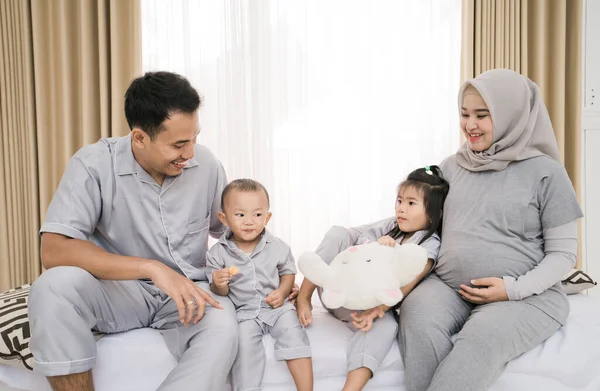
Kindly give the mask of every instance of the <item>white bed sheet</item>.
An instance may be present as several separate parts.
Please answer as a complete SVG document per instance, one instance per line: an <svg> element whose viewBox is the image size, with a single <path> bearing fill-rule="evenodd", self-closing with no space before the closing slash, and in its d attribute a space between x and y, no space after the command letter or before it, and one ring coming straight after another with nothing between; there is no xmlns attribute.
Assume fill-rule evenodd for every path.
<svg viewBox="0 0 600 391"><path fill-rule="evenodd" d="M512 361L490 389L496 391L508 390L515 391L546 390L555 391L600 391L600 300L583 295L569 296L571 311L567 324L546 342ZM144 391L155 390L168 373L177 364L166 347L159 332L149 329L141 329L124 333L105 336L97 342L98 353L94 376L97 391ZM307 329L312 344L316 391L340 390L344 382L346 370L346 357L345 348L351 334L350 330L319 307L315 307L313 325ZM403 390L404 371L396 342L384 361L380 370L367 386L366 390ZM34 391L52 391L44 378L21 367L2 364L0 368L0 381L11 387ZM267 365L265 372L264 391L291 391L295 390L285 363L275 361L273 357L273 340L266 336Z"/></svg>

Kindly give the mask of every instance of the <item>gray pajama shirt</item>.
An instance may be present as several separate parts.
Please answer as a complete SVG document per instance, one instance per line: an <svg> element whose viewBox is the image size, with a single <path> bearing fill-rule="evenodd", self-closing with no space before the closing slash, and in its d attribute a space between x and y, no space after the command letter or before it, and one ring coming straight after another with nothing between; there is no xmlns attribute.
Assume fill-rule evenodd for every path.
<svg viewBox="0 0 600 391"><path fill-rule="evenodd" d="M111 253L159 260L177 272L193 280L207 292L205 257L208 235L219 237L225 229L216 217L220 208L220 194L227 181L223 168L209 150L199 145L195 145L195 155L177 177L166 177L162 187L138 164L132 153L130 135L119 138L103 139L78 151L70 161L49 207L41 232L56 233L72 238L91 242ZM169 349L180 362L161 385L159 390L223 389L236 354L238 330L234 308L229 299L219 297L223 310L207 306L205 315L198 324L185 327L180 323L175 302L149 281L111 281L97 279L85 270L75 267L54 267L43 273L33 285L30 293L29 312L32 333L31 349L35 358L34 370L45 376L52 376L83 372L93 368L97 347L91 330L108 333L121 332L142 327L160 328Z"/></svg>
<svg viewBox="0 0 600 391"><path fill-rule="evenodd" d="M273 308L265 302L266 296L280 286L280 276L296 274L295 262L289 246L281 240L265 230L258 244L251 254L243 253L231 239L231 231L226 231L207 254L208 278L212 284L212 271L235 266L239 271L230 281L228 295L235 307L239 326L238 354L232 369L234 390L257 390L261 388L266 359L262 340L263 335L269 333L275 340L275 357L278 361L312 357L307 334L299 322L294 306L286 299L281 307Z"/></svg>
<svg viewBox="0 0 600 391"><path fill-rule="evenodd" d="M363 367L368 368L374 374L388 353L397 335L398 325L392 311L387 311L383 318L376 319L373 323L371 330L365 332L357 330L353 325L351 314L356 311L343 308L328 309L335 317L341 320L354 332L347 349L348 364L347 368L348 372ZM359 234L353 235L345 228L334 226L327 233L315 252L328 264L331 263L336 255L350 246L376 240L388 233L395 226L395 218L390 218L378 222L372 225L360 228ZM434 235L421 244L428 252L428 257L436 263L440 242L439 235ZM425 231L418 231L407 241L411 243L419 243L425 234ZM323 289L318 288L319 298ZM402 236L396 240L401 243Z"/></svg>

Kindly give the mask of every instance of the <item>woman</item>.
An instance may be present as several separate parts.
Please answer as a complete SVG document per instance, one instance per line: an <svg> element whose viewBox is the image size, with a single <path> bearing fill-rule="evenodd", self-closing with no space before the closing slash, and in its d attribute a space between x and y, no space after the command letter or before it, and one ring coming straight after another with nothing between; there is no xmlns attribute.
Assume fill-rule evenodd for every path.
<svg viewBox="0 0 600 391"><path fill-rule="evenodd" d="M509 70L491 70L464 84L458 93L462 130L467 140L455 155L449 157L441 165L446 178L450 183L450 191L445 203L442 243L435 273L421 283L405 300L400 309L400 344L405 362L407 390L486 390L503 370L507 362L546 340L565 323L570 308L559 281L576 263L578 232L577 221L582 215L573 187L559 159L559 153L551 122L537 85L527 78ZM453 344L449 337L457 333L459 338Z"/></svg>
<svg viewBox="0 0 600 391"><path fill-rule="evenodd" d="M507 362L546 340L565 323L570 308L559 281L576 263L578 235L577 221L582 215L573 187L559 159L559 154L550 119L537 86L529 79L509 70L491 70L464 84L459 91L459 108L462 130L467 140L457 153L446 159L440 167L451 186L445 202L441 245L438 262L433 272L406 297L400 307L400 326L399 341L406 368L406 391L481 391L487 389L503 370ZM371 226L346 229L335 227L326 236L320 246L321 251L334 254ZM459 334L454 343L450 340L453 334Z"/></svg>

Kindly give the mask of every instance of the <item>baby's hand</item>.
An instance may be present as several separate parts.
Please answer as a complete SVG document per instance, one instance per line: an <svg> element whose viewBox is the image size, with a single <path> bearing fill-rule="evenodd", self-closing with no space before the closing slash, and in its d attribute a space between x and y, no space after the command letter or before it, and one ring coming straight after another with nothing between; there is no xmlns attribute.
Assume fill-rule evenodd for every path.
<svg viewBox="0 0 600 391"><path fill-rule="evenodd" d="M213 283L217 288L226 288L229 283L231 279L231 272L230 268L224 268L226 269L217 270L212 273L212 277Z"/></svg>
<svg viewBox="0 0 600 391"><path fill-rule="evenodd" d="M394 239L387 235L385 236L383 236L377 240L377 244L378 243L382 245L391 247L395 247L397 243L396 242Z"/></svg>
<svg viewBox="0 0 600 391"><path fill-rule="evenodd" d="M265 302L273 308L277 308L281 306L282 306L283 303L285 298L284 296L279 289L277 289L273 291L265 298Z"/></svg>
<svg viewBox="0 0 600 391"><path fill-rule="evenodd" d="M297 314L299 321L304 327L308 327L312 322L312 304L308 300L300 298L302 299L298 299L296 304Z"/></svg>

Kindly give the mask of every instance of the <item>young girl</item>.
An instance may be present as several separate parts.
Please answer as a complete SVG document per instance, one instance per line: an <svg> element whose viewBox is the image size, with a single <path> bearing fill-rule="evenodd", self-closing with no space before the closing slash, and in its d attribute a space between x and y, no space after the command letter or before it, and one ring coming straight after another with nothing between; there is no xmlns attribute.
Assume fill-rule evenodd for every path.
<svg viewBox="0 0 600 391"><path fill-rule="evenodd" d="M393 246L409 243L419 244L428 250L429 259L423 272L411 283L400 288L405 297L432 269L437 261L437 256L440 245L440 232L442 221L442 209L449 190L449 184L443 177L438 166L428 166L414 171L398 186L395 214L395 218L384 220L371 226L359 235L353 235L352 232L340 227L332 227L316 251L326 263L330 263L337 254L350 246L364 243L368 241L376 241L383 245ZM390 307L383 305L358 313L342 308L328 310L337 318L343 321L354 333L348 348L348 375L343 391L362 390L384 359L396 338L398 326ZM312 323L312 311L311 298L316 286L305 278L301 286L297 302L297 311L300 322L306 327Z"/></svg>

